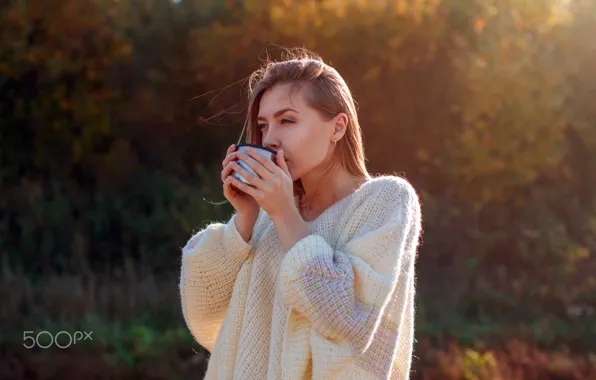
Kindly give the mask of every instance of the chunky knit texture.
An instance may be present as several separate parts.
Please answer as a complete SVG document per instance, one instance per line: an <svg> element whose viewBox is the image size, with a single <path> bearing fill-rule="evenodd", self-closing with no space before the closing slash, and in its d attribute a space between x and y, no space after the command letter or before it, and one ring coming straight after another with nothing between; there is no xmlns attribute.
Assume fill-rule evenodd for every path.
<svg viewBox="0 0 596 380"><path fill-rule="evenodd" d="M193 236L182 250L180 285L181 304L185 321L196 341L210 351L211 355L205 379L229 380L328 379L408 379L411 365L414 323L415 261L421 226L420 204L416 192L406 180L395 176L380 176L370 179L351 194L334 204L309 224L312 233L299 241L285 254L281 247L275 226L265 211L261 210L250 241L244 241L235 226L235 213L227 223L212 223Z"/></svg>

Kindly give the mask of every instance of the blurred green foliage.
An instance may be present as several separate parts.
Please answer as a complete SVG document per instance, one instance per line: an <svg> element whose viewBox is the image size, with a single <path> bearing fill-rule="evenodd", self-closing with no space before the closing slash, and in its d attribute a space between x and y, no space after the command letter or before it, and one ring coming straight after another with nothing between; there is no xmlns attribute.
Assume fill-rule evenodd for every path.
<svg viewBox="0 0 596 380"><path fill-rule="evenodd" d="M467 320L489 327L495 321L510 321L520 331L538 329L545 338L549 331L592 318L596 301L596 112L596 90L596 3L588 1L449 0L351 1L278 0L212 1L185 0L176 4L166 0L8 0L0 10L0 249L5 264L37 277L53 273L84 273L112 271L123 266L126 257L157 274L178 270L180 248L193 231L207 222L228 217L232 209L211 205L203 200L223 200L217 172L227 146L238 139L245 111L245 80L268 54L277 58L283 46L302 45L319 53L344 76L356 99L371 172L403 172L420 193L423 201L424 233L419 255L419 327L466 339ZM596 335L593 324L572 339L579 347L593 345ZM471 378L476 378L478 358L467 355Z"/></svg>

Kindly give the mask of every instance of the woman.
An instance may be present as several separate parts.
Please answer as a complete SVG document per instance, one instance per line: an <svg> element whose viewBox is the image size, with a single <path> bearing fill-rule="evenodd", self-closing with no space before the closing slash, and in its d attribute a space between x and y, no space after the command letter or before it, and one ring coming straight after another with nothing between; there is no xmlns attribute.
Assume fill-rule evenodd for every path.
<svg viewBox="0 0 596 380"><path fill-rule="evenodd" d="M181 300L184 318L196 341L211 352L205 379L261 380L266 379L408 379L412 356L416 251L421 230L421 213L417 194L407 180L394 176L369 176L365 166L361 132L352 96L342 77L318 57L306 54L279 62L270 62L252 75L247 122L249 142L279 151L274 162L252 152L240 153L231 145L223 162L222 178L224 194L236 211L227 223L213 223L194 235L183 249L180 284ZM241 168L235 160L242 160L259 175L254 176ZM249 186L229 174L236 170L254 186Z"/></svg>

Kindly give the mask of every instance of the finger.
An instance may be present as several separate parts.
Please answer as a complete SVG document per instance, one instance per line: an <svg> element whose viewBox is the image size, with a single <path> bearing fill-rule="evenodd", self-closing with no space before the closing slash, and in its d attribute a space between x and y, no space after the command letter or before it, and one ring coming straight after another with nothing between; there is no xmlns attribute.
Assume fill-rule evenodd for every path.
<svg viewBox="0 0 596 380"><path fill-rule="evenodd" d="M280 150L277 155L277 161L278 167L280 167L285 172L288 174L289 174L289 170L287 166L287 164L285 160L285 155L283 151L284 150Z"/></svg>
<svg viewBox="0 0 596 380"><path fill-rule="evenodd" d="M250 148L247 148L247 152L250 156L251 157L257 161L270 172L275 172L276 168L274 161L262 155Z"/></svg>
<svg viewBox="0 0 596 380"><path fill-rule="evenodd" d="M238 163L237 162L236 158L235 160L228 160L225 167L222 169L221 173L221 177L222 181L226 179L234 170L234 163Z"/></svg>
<svg viewBox="0 0 596 380"><path fill-rule="evenodd" d="M230 184L231 180L230 182L229 178L226 178L223 182L224 193L225 195L226 191L229 191Z"/></svg>
<svg viewBox="0 0 596 380"><path fill-rule="evenodd" d="M221 172L221 174L220 176L222 181L226 181L225 180L230 174L233 169L231 163L228 163Z"/></svg>
<svg viewBox="0 0 596 380"><path fill-rule="evenodd" d="M237 162L233 162L230 164L234 171L238 173L247 180L255 187L260 189L264 186L264 181L259 177L251 173L245 169Z"/></svg>
<svg viewBox="0 0 596 380"><path fill-rule="evenodd" d="M232 176L231 176L229 177L228 177L231 183L232 184L240 190L246 193L256 199L261 197L263 193L259 190L253 187L248 185L243 182Z"/></svg>
<svg viewBox="0 0 596 380"><path fill-rule="evenodd" d="M271 175L274 169L274 168L270 166L271 169L267 169L263 164L268 162L269 160L269 164L275 166L270 160L266 158L261 156L257 153L252 153L253 156L248 155L251 153L247 152L247 154L240 152L238 154L238 158L244 162L259 175L262 179L267 180L271 180ZM257 156L256 159L254 156Z"/></svg>
<svg viewBox="0 0 596 380"><path fill-rule="evenodd" d="M241 190L233 186L232 178L230 175L224 182L224 187L223 191L225 196L227 193L227 197L234 197L240 195L241 191Z"/></svg>
<svg viewBox="0 0 596 380"><path fill-rule="evenodd" d="M231 192L238 191L232 187L232 180L230 179L234 178L230 176L225 179L223 183L224 185L224 192L229 191L227 192Z"/></svg>
<svg viewBox="0 0 596 380"><path fill-rule="evenodd" d="M229 163L234 160L238 159L238 152L233 152L226 156L225 158L222 162L222 167L224 167Z"/></svg>
<svg viewBox="0 0 596 380"><path fill-rule="evenodd" d="M236 146L237 145L233 144L229 146L226 152L226 156L222 162L222 167L226 167L224 166L232 159L236 157L234 153L236 150Z"/></svg>
<svg viewBox="0 0 596 380"><path fill-rule="evenodd" d="M224 192L227 191L230 193L234 194L235 193L239 193L240 191L241 190L234 186L233 185L233 181L234 177L232 176L230 176L226 178L224 182Z"/></svg>

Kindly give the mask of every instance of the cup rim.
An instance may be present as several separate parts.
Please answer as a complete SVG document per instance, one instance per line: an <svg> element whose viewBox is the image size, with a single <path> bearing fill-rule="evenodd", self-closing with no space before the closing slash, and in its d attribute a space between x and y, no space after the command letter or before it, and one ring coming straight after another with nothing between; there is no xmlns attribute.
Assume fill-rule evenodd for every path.
<svg viewBox="0 0 596 380"><path fill-rule="evenodd" d="M236 144L235 146L236 148L243 147L251 147L268 151L274 155L278 154L277 153L276 151L272 149L261 145L255 144L244 143L242 144Z"/></svg>

